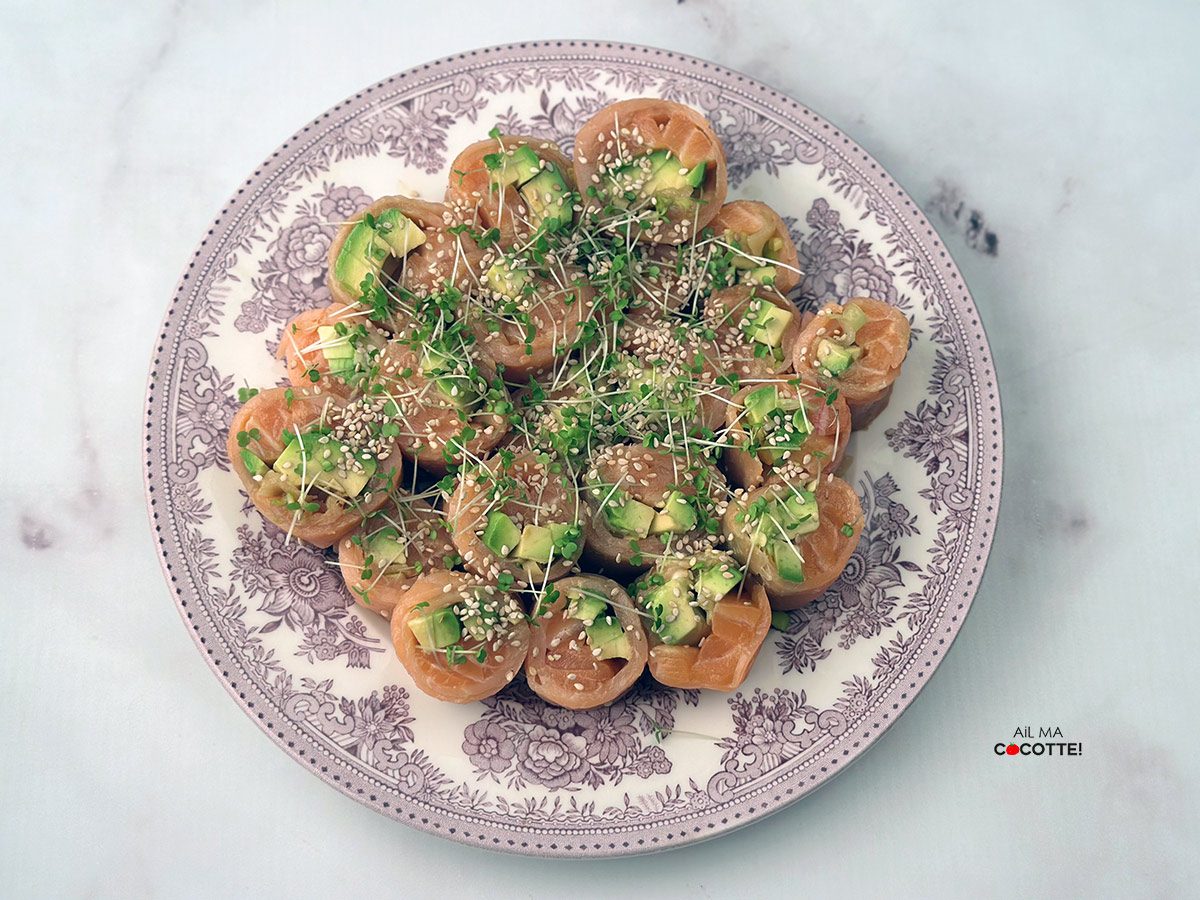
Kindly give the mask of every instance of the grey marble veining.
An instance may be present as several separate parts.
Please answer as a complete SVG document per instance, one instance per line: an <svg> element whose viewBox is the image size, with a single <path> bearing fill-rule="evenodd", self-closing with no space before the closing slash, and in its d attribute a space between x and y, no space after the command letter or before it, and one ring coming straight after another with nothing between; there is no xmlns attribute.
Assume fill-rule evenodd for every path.
<svg viewBox="0 0 1200 900"><path fill-rule="evenodd" d="M461 4L8 4L0 11L1 221L8 296L6 419L22 429L0 449L0 559L6 584L0 607L0 894L7 896L336 896L375 888L444 896L466 873L498 896L645 892L758 896L785 885L812 895L1180 895L1194 890L1200 802L1196 715L1200 500L1192 474L1200 424L1193 396L1200 356L1192 306L1200 295L1193 218L1200 191L1200 7L1191 3L933 3L529 2L520 16ZM773 84L823 113L872 152L923 206L960 263L990 334L1004 401L1007 463L1001 525L986 578L968 622L938 675L873 753L825 789L768 821L705 846L619 863L549 863L485 855L402 828L322 786L263 739L208 674L170 603L147 533L140 473L140 416L149 350L176 277L214 214L244 175L300 124L370 81L455 51L508 40L603 35L708 57ZM1005 760L991 751L1018 726L1058 726L1086 749L1078 759Z"/></svg>

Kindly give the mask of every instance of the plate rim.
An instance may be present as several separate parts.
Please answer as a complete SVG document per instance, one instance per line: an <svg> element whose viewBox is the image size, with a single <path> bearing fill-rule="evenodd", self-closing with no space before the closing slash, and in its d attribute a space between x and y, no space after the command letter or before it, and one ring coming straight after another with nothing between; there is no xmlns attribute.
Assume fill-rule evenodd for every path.
<svg viewBox="0 0 1200 900"><path fill-rule="evenodd" d="M147 377L143 413L142 471L147 515L160 564L177 611L206 664L237 705L285 753L326 784L388 818L468 846L535 857L596 858L642 855L690 845L729 833L782 811L832 781L875 745L923 691L961 631L983 581L996 534L1002 497L1004 466L1003 420L999 380L985 327L973 297L950 250L912 197L875 158L824 116L783 91L729 67L677 51L629 42L565 38L514 42L467 50L413 66L369 85L323 111L291 135L257 166L222 206L179 277L159 324ZM996 447L990 453L980 447L980 485L988 462L993 466L996 479L989 520L983 521L976 510L975 536L967 548L978 552L977 571L965 587L962 570L945 598L947 607L957 599L959 608L919 683L895 699L889 712L881 709L857 726L864 736L823 768L824 776L804 786L800 768L782 776L768 787L782 788L772 800L758 801L760 790L714 812L687 821L685 828L674 832L672 824L661 824L636 832L626 824L594 829L577 828L562 836L543 826L507 826L485 822L463 829L461 819L446 819L454 824L448 827L406 797L395 797L393 802L355 792L333 770L288 744L287 737L222 670L189 611L189 593L172 571L168 541L159 522L153 476L164 474L156 466L154 432L165 420L155 420L158 368L171 333L171 319L208 244L234 209L248 204L247 190L281 164L280 156L302 136L339 111L387 86L438 70L453 71L472 58L506 55L529 50L546 52L547 60L569 55L555 51L591 51L598 65L653 55L697 67L743 88L756 89L765 95L764 106L787 104L830 130L830 140L840 139L842 149L877 170L878 189L889 189L897 211L926 251L935 250L945 254L945 289L960 313L972 313L977 334L972 340L966 320L960 323L979 395L972 399L983 408L983 388L994 392L992 417ZM544 836L548 844L517 846L512 836ZM621 836L641 835L636 845L618 842ZM912 660L915 665L928 653L927 646ZM585 838L608 836L608 845ZM725 821L715 824L708 817L722 815ZM982 486L976 499L988 493ZM886 697L901 688L896 683Z"/></svg>

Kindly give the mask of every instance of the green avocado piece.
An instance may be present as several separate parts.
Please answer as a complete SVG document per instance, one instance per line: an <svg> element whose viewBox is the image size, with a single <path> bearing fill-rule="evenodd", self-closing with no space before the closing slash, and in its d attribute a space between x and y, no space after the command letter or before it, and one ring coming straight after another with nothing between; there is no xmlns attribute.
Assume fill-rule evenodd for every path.
<svg viewBox="0 0 1200 900"><path fill-rule="evenodd" d="M641 191L647 196L666 196L672 198L686 198L692 194L694 185L689 182L689 173L684 171L680 161L667 150L659 150L648 154L650 165L650 173Z"/></svg>
<svg viewBox="0 0 1200 900"><path fill-rule="evenodd" d="M824 369L834 376L842 374L847 370L854 360L861 356L861 348L855 346L843 347L829 339L823 338L817 344L817 359Z"/></svg>
<svg viewBox="0 0 1200 900"><path fill-rule="evenodd" d="M459 367L455 359L444 351L431 347L426 347L422 355L421 362L422 374L432 379L434 386L453 407L464 410L472 408L480 398L473 379L467 374L454 371Z"/></svg>
<svg viewBox="0 0 1200 900"><path fill-rule="evenodd" d="M528 210L530 221L535 227L546 226L548 231L556 231L573 220L573 212L571 206L571 196L567 185L557 167L548 162L546 167L519 188L519 192Z"/></svg>
<svg viewBox="0 0 1200 900"><path fill-rule="evenodd" d="M663 642L672 645L686 644L695 645L708 631L708 624L702 612L694 605L689 574L682 570L661 585L649 589L642 599L643 606L652 616L652 628Z"/></svg>
<svg viewBox="0 0 1200 900"><path fill-rule="evenodd" d="M779 400L777 386L773 385L769 385L755 389L747 394L744 403L747 416L752 422L759 423L764 421L772 411L779 407Z"/></svg>
<svg viewBox="0 0 1200 900"><path fill-rule="evenodd" d="M685 177L688 184L695 188L700 187L703 183L706 172L707 164L702 162L691 169Z"/></svg>
<svg viewBox="0 0 1200 900"><path fill-rule="evenodd" d="M392 256L402 258L426 241L426 235L418 226L396 209L389 209L375 217L377 236L386 245Z"/></svg>
<svg viewBox="0 0 1200 900"><path fill-rule="evenodd" d="M653 508L627 496L621 501L610 500L604 511L610 529L620 534L640 538L644 538L649 534L656 512Z"/></svg>
<svg viewBox="0 0 1200 900"><path fill-rule="evenodd" d="M315 487L332 494L350 498L356 497L365 487L378 468L374 457L364 453L354 455L343 452L341 444L329 436L318 432L310 432L289 443L273 465L273 469L279 474L284 482L300 490Z"/></svg>
<svg viewBox="0 0 1200 900"><path fill-rule="evenodd" d="M784 332L792 320L793 314L776 306L764 303L764 308L760 312L755 339L773 348L780 346Z"/></svg>
<svg viewBox="0 0 1200 900"><path fill-rule="evenodd" d="M669 532L681 534L691 531L696 525L697 519L696 513L683 494L679 491L672 491L668 495L664 504L663 510L655 515L648 534L659 534Z"/></svg>
<svg viewBox="0 0 1200 900"><path fill-rule="evenodd" d="M552 523L547 526L551 533L557 556L567 559L573 559L577 557L580 550L580 539L582 535L582 530L577 523ZM575 548L573 552L568 545L564 553L564 545L573 543ZM572 538L571 534L574 529L578 529Z"/></svg>
<svg viewBox="0 0 1200 900"><path fill-rule="evenodd" d="M521 531L508 515L499 511L492 511L489 515L482 537L482 542L497 556L506 557L513 552L521 538Z"/></svg>
<svg viewBox="0 0 1200 900"><path fill-rule="evenodd" d="M534 150L528 146L522 146L509 151L499 152L485 157L485 163L488 167L491 181L500 186L514 185L520 186L536 176L540 170L540 160Z"/></svg>
<svg viewBox="0 0 1200 900"><path fill-rule="evenodd" d="M515 555L520 558L534 562L545 564L549 562L553 553L554 541L553 533L548 527L528 524L524 528L515 550Z"/></svg>
<svg viewBox="0 0 1200 900"><path fill-rule="evenodd" d="M797 489L799 493L793 493L781 502L777 501L775 506L778 511L776 516L785 526L789 537L798 537L816 531L819 526L819 510L814 494L802 489Z"/></svg>
<svg viewBox="0 0 1200 900"><path fill-rule="evenodd" d="M525 270L512 268L505 259L500 259L489 268L485 275L485 279L490 289L501 296L511 299L519 298L530 279L528 274Z"/></svg>
<svg viewBox="0 0 1200 900"><path fill-rule="evenodd" d="M579 591L568 600L567 616L578 620L587 625L591 623L598 617L602 617L608 605L604 598L595 594Z"/></svg>
<svg viewBox="0 0 1200 900"><path fill-rule="evenodd" d="M442 608L426 614L410 618L408 622L408 626L422 648L429 651L433 651L446 648L460 641L462 636L462 624L450 609Z"/></svg>
<svg viewBox="0 0 1200 900"><path fill-rule="evenodd" d="M778 540L767 545L770 555L780 577L784 580L794 583L804 583L803 561L797 549L792 542L785 540Z"/></svg>
<svg viewBox="0 0 1200 900"><path fill-rule="evenodd" d="M586 638L593 650L593 654L598 660L619 658L628 659L632 656L632 649L627 635L619 619L614 615L609 614L595 618L591 625L585 625Z"/></svg>
<svg viewBox="0 0 1200 900"><path fill-rule="evenodd" d="M742 282L750 284L760 284L766 286L773 286L777 276L777 269L773 266L763 266L749 269L745 272Z"/></svg>
<svg viewBox="0 0 1200 900"><path fill-rule="evenodd" d="M357 294L365 277L370 274L378 280L380 271L389 254L389 248L380 240L376 231L364 221L359 221L350 231L334 263L334 277L350 293Z"/></svg>
<svg viewBox="0 0 1200 900"><path fill-rule="evenodd" d="M370 568L386 574L397 574L414 569L408 562L408 547L400 538L395 529L389 526L369 536L365 543L365 549L372 559Z"/></svg>
<svg viewBox="0 0 1200 900"><path fill-rule="evenodd" d="M841 325L843 330L845 343L852 343L855 339L858 330L867 323L868 318L864 310L857 303L850 303L843 308L840 318Z"/></svg>
<svg viewBox="0 0 1200 900"><path fill-rule="evenodd" d="M251 476L262 476L267 471L268 467L266 463L256 455L247 449L241 449L240 454L243 463Z"/></svg>
<svg viewBox="0 0 1200 900"><path fill-rule="evenodd" d="M349 334L339 335L336 326L318 326L318 335L321 352L329 366L330 375L343 376L353 372L356 365L356 350L350 341Z"/></svg>
<svg viewBox="0 0 1200 900"><path fill-rule="evenodd" d="M724 564L715 564L700 572L696 580L696 595L698 604L709 614L717 602L739 584L743 578L743 572L735 566Z"/></svg>

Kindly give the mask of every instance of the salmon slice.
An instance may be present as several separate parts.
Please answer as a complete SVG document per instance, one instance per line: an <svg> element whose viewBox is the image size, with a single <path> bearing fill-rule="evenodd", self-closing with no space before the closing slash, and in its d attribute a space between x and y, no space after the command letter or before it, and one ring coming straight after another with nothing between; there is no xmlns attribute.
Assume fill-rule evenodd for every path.
<svg viewBox="0 0 1200 900"><path fill-rule="evenodd" d="M551 471L551 457L539 452L530 452L514 457L500 453L458 475L457 485L447 504L447 517L454 545L462 556L465 568L491 581L505 571L520 584L539 586L564 576L571 570L583 541L582 532L577 532L573 542L577 549L570 557L557 556L546 566L511 555L501 556L491 550L482 539L492 513L501 513L508 516L518 530L528 525L545 526L553 524L577 526L581 512L574 480L567 474Z"/></svg>
<svg viewBox="0 0 1200 900"><path fill-rule="evenodd" d="M550 264L546 270L525 269L525 263L519 261L513 264L534 286L532 291L522 291L516 299L495 293L485 286L477 290L468 315L479 352L487 357L501 370L506 381L516 384L528 383L531 377L544 374L571 353L585 325L597 316L596 291L575 266Z"/></svg>
<svg viewBox="0 0 1200 900"><path fill-rule="evenodd" d="M361 526L338 543L339 567L344 582L359 605L388 619L407 591L422 574L449 568L457 551L450 539L444 516L426 501L394 493L387 505L368 516ZM381 537L392 537L405 547L405 557L389 564L371 551L372 541Z"/></svg>
<svg viewBox="0 0 1200 900"><path fill-rule="evenodd" d="M277 356L285 361L289 380L294 386L309 388L316 382L326 390L348 398L360 390L367 369L387 341L385 335L368 320L361 306L334 305L306 311L293 318L282 330ZM356 354L352 372L341 371L335 376L330 374L330 364L323 351L327 347L336 345L344 339ZM324 326L344 332L332 341L322 340L319 331ZM313 380L312 372L317 372L317 381Z"/></svg>
<svg viewBox="0 0 1200 900"><path fill-rule="evenodd" d="M376 384L382 392L372 395L395 406L387 408L400 431L396 441L400 452L433 474L445 474L451 465L461 464L464 458L482 459L501 442L510 427L507 417L491 410L507 402L508 392L489 359L465 344L449 350L451 386L465 390L468 386L486 396L470 409L459 409L439 386L439 379L422 374L423 349L417 339L392 339L381 354Z"/></svg>
<svg viewBox="0 0 1200 900"><path fill-rule="evenodd" d="M295 489L270 467L286 449L284 433L304 433L320 423L339 428L358 419L364 412L363 403L312 390L280 387L262 391L251 398L234 416L227 441L227 452L232 466L251 500L266 520L295 537L320 548L329 547L359 526L366 517L386 503L389 489L401 478L401 458L389 440L376 455L377 470L360 493L354 498L340 497L309 484L303 497L297 496ZM269 467L259 475L251 473L245 454L252 454ZM317 509L288 509L292 503L314 503Z"/></svg>
<svg viewBox="0 0 1200 900"><path fill-rule="evenodd" d="M714 335L703 343L704 352L720 372L744 378L760 378L788 371L792 368L793 349L800 334L800 313L791 302L774 291L755 286L738 285L715 292L704 301L703 324ZM773 307L789 317L776 348L754 338L763 331L750 325L769 307Z"/></svg>
<svg viewBox="0 0 1200 900"><path fill-rule="evenodd" d="M482 252L474 241L464 233L455 234L448 229L459 224L447 205L395 195L381 198L349 222L343 224L332 242L328 256L328 287L336 303L349 306L360 305L361 295L358 285L344 285L334 275L335 263L353 227L368 214L377 218L387 211L396 209L424 232L426 240L407 254L403 260L392 260L384 266L382 283L395 300L399 300L407 293L423 296L441 292L448 282L461 291L471 290L480 283ZM377 320L382 326L388 323Z"/></svg>
<svg viewBox="0 0 1200 900"><path fill-rule="evenodd" d="M762 258L763 262L752 262L740 257L736 265L744 271L754 267L774 265L775 271L773 286L780 294L785 294L799 284L801 276L797 251L786 225L778 214L765 203L749 200L739 200L724 204L708 226L716 240L735 247L747 254Z"/></svg>
<svg viewBox="0 0 1200 900"><path fill-rule="evenodd" d="M794 353L794 370L798 373L813 373L831 377L818 360L818 348L820 341L843 334L838 320L847 305L855 304L865 313L867 321L856 332L853 343L861 349L861 355L843 372L832 379L851 410L853 426L856 430L866 427L885 407L908 351L911 324L900 310L885 303L869 298L855 298L842 305L831 303L824 306L806 326L796 343Z"/></svg>
<svg viewBox="0 0 1200 900"><path fill-rule="evenodd" d="M541 602L531 623L531 647L524 670L531 689L549 703L571 709L590 709L616 701L631 688L645 669L648 647L646 636L633 601L617 582L594 574L563 578L554 584L554 600ZM572 599L582 595L601 597L610 605L612 618L619 622L629 643L629 657L602 659L588 641L585 624L582 620L568 616Z"/></svg>
<svg viewBox="0 0 1200 900"><path fill-rule="evenodd" d="M651 228L638 230L637 240L676 245L690 240L711 221L723 203L728 189L724 148L707 119L695 109L671 101L649 98L637 98L613 103L597 112L577 133L573 158L577 185L600 187L600 196L588 203L592 209L603 205L606 173L612 172L623 165L657 150L669 150L679 161L682 168L693 169L701 163L705 165L704 177L692 204L671 205L664 215L665 221Z"/></svg>
<svg viewBox="0 0 1200 900"><path fill-rule="evenodd" d="M708 618L711 631L697 646L663 644L651 631L648 665L653 678L664 685L685 689L705 689L728 692L736 690L746 679L764 642L770 627L771 608L763 585L756 578L745 578L739 586L717 602Z"/></svg>
<svg viewBox="0 0 1200 900"><path fill-rule="evenodd" d="M780 378L752 382L735 394L727 412L723 461L732 481L741 488L757 488L769 479L807 484L822 472L836 472L842 462L851 432L851 416L846 402L830 384L822 385L811 379L803 382L798 377ZM746 398L759 388L774 386L779 397L803 404L808 425L808 436L794 448L783 451L782 459L776 461L770 451L770 434L787 436L786 430L773 422L765 440L754 446L750 431L750 422L745 408Z"/></svg>
<svg viewBox="0 0 1200 900"><path fill-rule="evenodd" d="M722 475L708 460L694 455L690 458L661 449L653 449L634 444L619 444L605 447L595 454L585 475L583 492L588 507L584 518L585 556L605 571L624 576L634 575L652 566L660 559L669 555L698 553L710 548L714 540L705 528L705 522L717 516L728 490ZM650 534L640 538L622 534L611 526L606 509L621 498L617 491L635 501L660 511L674 491L690 499L696 514L696 526L683 533Z"/></svg>
<svg viewBox="0 0 1200 900"><path fill-rule="evenodd" d="M518 241L526 239L537 230L529 216L529 212L515 184L500 186L493 182L491 173L485 162L485 157L500 154L510 154L515 149L527 147L534 151L538 159L555 168L571 192L576 192L573 167L569 161L554 142L531 136L502 135L471 144L458 155L450 166L449 184L445 196L446 203L452 209L457 220L469 223L480 233L494 228L499 232L499 247L508 248Z"/></svg>
<svg viewBox="0 0 1200 900"><path fill-rule="evenodd" d="M803 581L798 583L784 579L770 556L754 543L755 534L767 523L761 519L757 522L745 515L748 507L760 498L785 498L792 491L788 484L773 482L741 496L730 502L723 518L723 531L735 556L756 576L762 580L774 608L785 610L800 608L825 593L845 568L858 542L863 526L863 518L860 501L852 486L832 474L820 478L815 490L819 524L816 530L792 542L802 563Z"/></svg>
<svg viewBox="0 0 1200 900"><path fill-rule="evenodd" d="M512 681L525 662L530 645L530 628L514 597L473 576L456 572L436 571L421 576L412 583L391 615L391 635L397 656L419 689L438 700L459 703L477 701L496 694ZM504 617L503 626L487 639L479 640L464 632L461 644L461 661L451 662L446 652L426 650L421 646L409 625L412 617L466 604L492 605ZM475 657L482 649L482 662Z"/></svg>

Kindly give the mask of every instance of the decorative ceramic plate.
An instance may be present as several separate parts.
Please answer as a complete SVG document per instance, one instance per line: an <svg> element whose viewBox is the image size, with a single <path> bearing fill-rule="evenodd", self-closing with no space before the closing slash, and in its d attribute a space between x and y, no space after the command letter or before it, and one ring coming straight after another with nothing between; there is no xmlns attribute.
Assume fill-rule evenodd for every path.
<svg viewBox="0 0 1200 900"><path fill-rule="evenodd" d="M646 852L709 838L773 813L835 776L872 744L914 699L951 645L976 591L991 542L1000 493L1002 438L996 377L979 317L958 270L917 206L871 157L820 116L762 84L707 62L661 50L609 43L558 40L478 50L415 68L365 90L323 114L285 142L243 184L202 239L171 301L152 363L146 408L146 486L152 523L170 587L202 654L235 699L285 752L344 793L399 821L476 846L547 856L603 856ZM887 410L867 430L852 436L845 476L861 494L867 526L848 568L830 591L769 636L748 681L733 696L640 686L610 707L578 713L549 706L515 685L493 699L464 706L439 703L416 691L391 650L386 623L356 608L324 554L285 540L249 506L223 454L239 386L277 384L284 374L273 353L286 319L327 302L325 258L335 228L377 197L399 192L440 199L452 153L499 125L503 132L552 136L568 152L574 133L601 105L641 94L680 101L707 112L728 152L730 195L767 199L792 228L803 270L800 303L869 295L898 306L914 319L912 349Z"/></svg>

